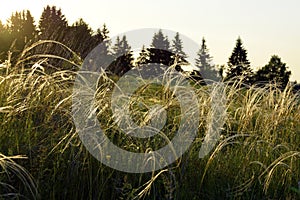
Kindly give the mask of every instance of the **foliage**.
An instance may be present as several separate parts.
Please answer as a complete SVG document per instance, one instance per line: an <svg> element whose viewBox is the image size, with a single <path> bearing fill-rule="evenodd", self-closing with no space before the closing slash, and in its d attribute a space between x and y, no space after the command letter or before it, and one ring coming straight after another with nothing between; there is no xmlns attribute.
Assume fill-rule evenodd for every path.
<svg viewBox="0 0 300 200"><path fill-rule="evenodd" d="M2 60L7 59L7 55L3 54L10 50L14 55L14 57L17 57L23 50L25 46L31 43L35 40L37 34L35 25L34 24L34 20L32 16L31 15L30 11L25 11L25 10L21 12L16 12L12 14L10 18L8 20L6 25L4 26L1 22L0 25L0 40L1 44L0 51L2 54L0 57Z"/></svg>
<svg viewBox="0 0 300 200"><path fill-rule="evenodd" d="M158 103L167 110L167 120L162 132L166 134L167 139L157 135L148 139L137 139L124 134L116 125L110 106L112 90L118 77L134 66L130 46L125 36L118 39L110 52L110 42L106 25L94 32L81 18L70 27L60 9L48 6L44 9L38 29L32 27L33 20L28 12L13 14L9 23L5 25L0 23L1 56L0 77L0 199L131 199L299 199L299 192L295 189L300 179L300 109L299 96L293 93L294 87L287 84L290 73L279 57L273 56L268 64L256 73L257 80L264 78L271 82L260 87L253 86L241 87L244 83L249 83L252 73L246 51L243 47L240 37L228 63L229 70L226 78L236 80L224 83L224 92L227 98L226 110L227 116L218 144L207 157L199 160L199 150L210 122L209 117L213 111L211 107L213 99L209 94L214 88L214 84L202 86L192 81L193 88L198 98L200 121L197 135L189 151L171 165L155 172L143 174L129 174L111 169L92 157L81 142L71 116L74 78L88 51L100 42L104 43L101 54L115 57L114 67L119 67L112 76L108 71L101 73L95 98L98 120L109 138L121 148L135 152L141 152L158 149L167 144L177 131L181 113L180 104L167 87L150 84L140 88L131 97L131 118L140 125L148 123L148 119L157 114L149 112L149 108ZM184 60L183 48L178 33L173 40L172 51L167 37L159 30L153 37L151 48L142 47L136 66L149 63L165 64L169 71L177 68L172 68L180 59ZM212 67L207 47L203 39L198 62L200 68ZM89 46L77 41L77 37L90 44ZM177 52L180 58L174 56L173 49ZM41 40L32 44L36 37ZM13 43L15 39L24 43ZM18 52L18 56L8 51ZM281 88L282 82L287 87Z"/></svg>
<svg viewBox="0 0 300 200"><path fill-rule="evenodd" d="M164 51L169 51L170 49L170 44L168 39L166 35L165 37L161 29L156 33L154 35L152 41L151 47L157 49L166 50Z"/></svg>
<svg viewBox="0 0 300 200"><path fill-rule="evenodd" d="M47 6L44 10L39 21L39 23L38 27L40 32L39 37L40 39L55 40L61 42L63 42L64 34L66 33L68 24L66 19L64 15L62 13L61 9L57 9L55 6L49 7L51 6Z"/></svg>
<svg viewBox="0 0 300 200"><path fill-rule="evenodd" d="M175 65L175 69L180 72L182 72L183 71L181 67L182 65L186 65L188 64L187 59L186 61L187 56L183 50L183 44L180 38L180 37L179 33L176 34L172 42L172 46L170 48L170 43L167 36L164 35L161 29L158 32L153 35L152 42L149 48L145 48L144 44L141 50L138 59L137 57L136 65L139 66L145 64L150 64L148 63L163 65L166 67L173 65Z"/></svg>
<svg viewBox="0 0 300 200"><path fill-rule="evenodd" d="M225 85L227 104L226 108L228 115L223 128L221 139L215 149L206 157L202 159L198 158L199 148L205 135L206 128L209 122L207 118L212 110L209 106L212 100L209 93L213 86L193 87L198 97L200 116L199 132L189 152L170 166L157 172L142 174L129 174L111 169L103 165L90 155L80 141L75 129L70 112L72 103L72 85L76 72L65 70L60 70L50 74L44 73L48 63L41 61L20 72L20 67L7 64L1 65L0 74L0 116L2 123L0 127L0 152L6 156L25 155L29 158L17 162L26 172L25 179L17 179L12 175L0 174L1 184L15 188L20 194L29 198L33 195L37 198L48 199L191 199L296 199L298 194L290 188L296 187L300 176L298 167L300 163L299 135L300 125L300 106L298 97L292 93L291 87L281 90L272 85L261 88L252 87L248 89L239 86L243 81ZM112 91L107 89L114 87L114 82L104 72L99 79L103 80L97 91L96 98L97 111L100 123L110 139L117 145L125 149L133 151L144 151L149 148L154 150L164 145L166 141L157 136L150 140L141 140L126 136L116 127L109 105ZM142 123L146 118L148 109L159 101L167 109L168 119L164 131L171 139L180 118L180 107L176 99L172 95L168 95L168 89L155 85L147 85L136 92L132 97L132 118L138 123ZM8 193L4 191L3 195Z"/></svg>
<svg viewBox="0 0 300 200"><path fill-rule="evenodd" d="M285 63L282 62L280 57L276 55L273 55L270 60L269 63L262 68L257 71L256 74L255 78L256 82L261 84L264 83L276 83L281 84L281 88L285 88L289 81L290 75L291 75L291 71L288 70L288 68Z"/></svg>
<svg viewBox="0 0 300 200"><path fill-rule="evenodd" d="M110 65L108 68L109 71L115 75L121 76L134 67L133 64L133 60L134 60L132 52L125 35L120 40L119 35L116 39L116 42L114 46L113 47L113 55L115 59L114 60Z"/></svg>
<svg viewBox="0 0 300 200"><path fill-rule="evenodd" d="M219 72L215 69L215 65L212 62L212 58L209 53L209 51L206 44L206 41L203 37L201 47L198 52L197 55L196 61L195 63L196 65L199 69L201 77L208 80L218 81L220 79L219 74Z"/></svg>
<svg viewBox="0 0 300 200"><path fill-rule="evenodd" d="M228 80L244 76L244 79L243 79L246 84L250 84L252 79L253 73L250 67L250 63L247 58L247 52L243 45L241 38L239 37L236 42L236 46L235 46L227 64L228 64L229 69L228 67L227 75L224 80Z"/></svg>
<svg viewBox="0 0 300 200"><path fill-rule="evenodd" d="M183 50L183 43L178 32L177 32L173 40L172 41L172 46L171 48L173 53L177 55L183 59L186 59L187 57L186 53Z"/></svg>

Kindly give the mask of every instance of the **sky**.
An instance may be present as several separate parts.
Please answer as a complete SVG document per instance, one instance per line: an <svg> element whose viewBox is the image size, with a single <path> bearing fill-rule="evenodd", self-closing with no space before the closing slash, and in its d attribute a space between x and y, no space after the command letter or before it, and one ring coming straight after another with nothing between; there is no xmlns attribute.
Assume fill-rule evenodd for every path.
<svg viewBox="0 0 300 200"><path fill-rule="evenodd" d="M110 31L110 36L112 37L121 33L142 28L157 28L168 29L186 36L199 44L204 36L211 55L215 64L226 64L231 53L235 45L236 39L240 36L248 53L248 58L253 68L256 69L267 64L272 55L278 55L287 65L292 72L291 80L300 80L300 1L298 0L227 0L157 0L104 0L85 0L83 1L75 0L0 0L0 19L3 23L10 17L12 12L19 11L25 9L29 9L37 22L43 10L46 5L54 5L62 10L70 24L82 17L94 30L100 27L105 23Z"/></svg>

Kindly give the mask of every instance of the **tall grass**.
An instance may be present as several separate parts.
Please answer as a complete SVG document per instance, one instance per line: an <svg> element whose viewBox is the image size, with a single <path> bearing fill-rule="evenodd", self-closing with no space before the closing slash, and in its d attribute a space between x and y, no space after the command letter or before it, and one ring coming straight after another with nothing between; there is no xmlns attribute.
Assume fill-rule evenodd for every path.
<svg viewBox="0 0 300 200"><path fill-rule="evenodd" d="M0 154L1 177L0 178L0 193L1 191L0 198L2 199L13 198L17 199L18 198L25 198L27 197L23 196L20 190L20 183L23 190L24 189L28 194L27 198L35 199L39 196L38 195L37 189L34 181L32 177L28 172L28 171L14 161L16 159L24 159L27 157L21 156L6 156L2 154Z"/></svg>
<svg viewBox="0 0 300 200"><path fill-rule="evenodd" d="M299 99L289 87L281 91L275 84L264 87L242 87L242 81L236 81L232 84L225 85L227 100L226 110L227 115L220 140L211 153L202 159L199 159L199 151L209 123L208 117L212 111L210 107L212 100L209 94L212 86L193 86L198 97L200 120L198 134L189 151L173 164L156 172L141 174L131 174L117 171L105 166L89 154L81 142L73 124L71 112L73 85L77 67L82 63L75 53L60 43L49 41L43 41L27 48L14 65L8 60L0 66L0 117L1 121L0 132L0 163L4 173L0 173L0 198L8 197L46 199L297 199L300 195L291 188L296 188L300 177L300 110ZM110 106L110 97L118 77L113 77L103 73L100 78L96 97L98 118L102 127L111 140L118 146L131 151L141 152L158 149L166 144L166 140L157 135L151 139L137 139L122 133L115 122ZM148 123L149 108L156 103L162 104L167 109L167 122L162 132L171 139L178 128L181 113L178 102L171 92L164 87L149 84L141 88L132 96L131 115L135 122L140 124ZM69 56L65 59L63 55L33 54L35 48L44 44L59 45L67 51ZM11 160L15 158L24 158L15 155L26 155L27 159ZM59 60L59 66L54 66L55 60Z"/></svg>

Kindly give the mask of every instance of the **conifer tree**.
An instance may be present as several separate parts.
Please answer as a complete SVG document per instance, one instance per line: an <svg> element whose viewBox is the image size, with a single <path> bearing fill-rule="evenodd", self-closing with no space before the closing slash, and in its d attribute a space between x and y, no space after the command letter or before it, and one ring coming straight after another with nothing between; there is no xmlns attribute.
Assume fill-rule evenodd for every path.
<svg viewBox="0 0 300 200"><path fill-rule="evenodd" d="M34 19L29 10L25 11L23 11L23 16L24 20L23 27L23 31L25 39L25 43L30 42L28 41L34 40L37 34L36 26L34 24Z"/></svg>
<svg viewBox="0 0 300 200"><path fill-rule="evenodd" d="M12 38L5 24L3 24L0 20L0 45L1 43L0 48L0 62L3 62L7 57L7 53L9 50L12 40Z"/></svg>
<svg viewBox="0 0 300 200"><path fill-rule="evenodd" d="M39 23L40 39L47 40L54 40L63 42L64 38L65 35L67 31L68 25L67 21L64 15L62 14L61 9L57 9L55 6L49 7L51 6L47 6L44 10L39 21Z"/></svg>
<svg viewBox="0 0 300 200"><path fill-rule="evenodd" d="M209 48L208 50L206 43L206 41L203 37L201 47L198 52L197 55L198 56L195 60L196 67L198 67L201 75L203 79L218 81L218 80L220 77L218 72L215 68L215 66L212 62L212 58L209 53Z"/></svg>
<svg viewBox="0 0 300 200"><path fill-rule="evenodd" d="M110 53L111 40L109 38L109 29L108 31L107 27L105 23L102 28L103 29L98 28L95 35L94 36L94 37L99 44L102 43L102 47L103 46L101 54L104 55L109 55Z"/></svg>
<svg viewBox="0 0 300 200"><path fill-rule="evenodd" d="M168 39L168 37L163 34L162 30L160 30L156 33L155 33L152 39L152 43L151 44L149 49L148 47L149 54L149 58L148 63L153 63L162 64L168 66L172 65L174 60L173 55L174 55L171 51L170 47L170 43Z"/></svg>
<svg viewBox="0 0 300 200"><path fill-rule="evenodd" d="M250 67L250 63L248 60L247 56L247 52L243 45L241 38L239 37L236 42L236 45L234 49L233 50L232 54L229 58L228 65L229 68L225 80L229 80L233 78L238 78L239 76L243 76L244 78L244 83L249 84L250 84L252 80L253 73Z"/></svg>
<svg viewBox="0 0 300 200"><path fill-rule="evenodd" d="M24 11L13 13L7 22L7 31L6 40L4 44L4 45L10 49L13 54L12 55L12 62L16 61L15 60L20 54L24 49L26 45L29 45L29 43L34 41L36 34L36 28L34 24L34 20L30 13L30 11L26 10L28 11L22 10Z"/></svg>
<svg viewBox="0 0 300 200"><path fill-rule="evenodd" d="M150 52L148 50L145 46L146 45L143 45L138 57L136 63L137 66L140 66L144 64L147 64L149 61L150 56Z"/></svg>
<svg viewBox="0 0 300 200"><path fill-rule="evenodd" d="M152 48L164 50L169 51L170 49L169 50L170 46L170 43L166 35L165 37L161 29L156 33L154 34L151 45Z"/></svg>
<svg viewBox="0 0 300 200"><path fill-rule="evenodd" d="M77 53L84 59L89 52L98 44L92 36L93 32L92 30L86 22L85 23L81 17L79 20L74 23L71 27L69 27L67 36L64 36L67 38L66 43L71 49Z"/></svg>
<svg viewBox="0 0 300 200"><path fill-rule="evenodd" d="M178 32L177 32L173 40L172 41L172 52L180 56L181 58L186 59L187 57L186 53L183 50L183 43Z"/></svg>
<svg viewBox="0 0 300 200"><path fill-rule="evenodd" d="M121 76L131 69L133 66L133 56L130 45L129 45L125 35L124 35L121 40L119 36L116 38L116 42L112 49L113 49L113 53L114 59L113 63L110 64L109 69L110 72L116 75Z"/></svg>

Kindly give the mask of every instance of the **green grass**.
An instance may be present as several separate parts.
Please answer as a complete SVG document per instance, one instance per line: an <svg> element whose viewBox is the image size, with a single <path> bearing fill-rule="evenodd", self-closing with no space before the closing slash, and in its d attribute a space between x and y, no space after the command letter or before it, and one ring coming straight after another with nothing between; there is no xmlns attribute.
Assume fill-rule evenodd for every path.
<svg viewBox="0 0 300 200"><path fill-rule="evenodd" d="M12 198L17 199L296 199L300 197L297 189L300 178L300 110L299 99L289 87L283 91L272 85L261 88L251 87L247 89L240 87L240 81L225 86L227 98L227 115L221 139L211 153L202 159L197 158L209 122L207 117L213 111L210 107L212 100L209 95L210 87L194 87L199 103L200 122L198 134L189 151L169 167L152 173L132 174L121 172L107 167L91 156L80 141L71 117L72 94L75 72L71 70L53 70L47 59L62 59L57 55L31 55L30 51L41 44L28 48L16 64L12 67L9 60L0 67L0 186L0 199ZM96 98L99 120L102 128L115 144L125 149L138 152L143 152L150 149L154 150L166 144L166 139L156 135L153 140L128 137L119 130L114 120L110 105L111 90L106 90L113 87L118 78L102 75ZM131 115L135 122L139 124L147 123L148 108L158 102L167 109L167 123L161 131L171 139L178 128L181 113L178 102L168 89L157 85L148 85L139 89L132 98ZM72 66L80 66L81 61L73 51L73 59L60 61L60 65L55 67L72 69Z"/></svg>

